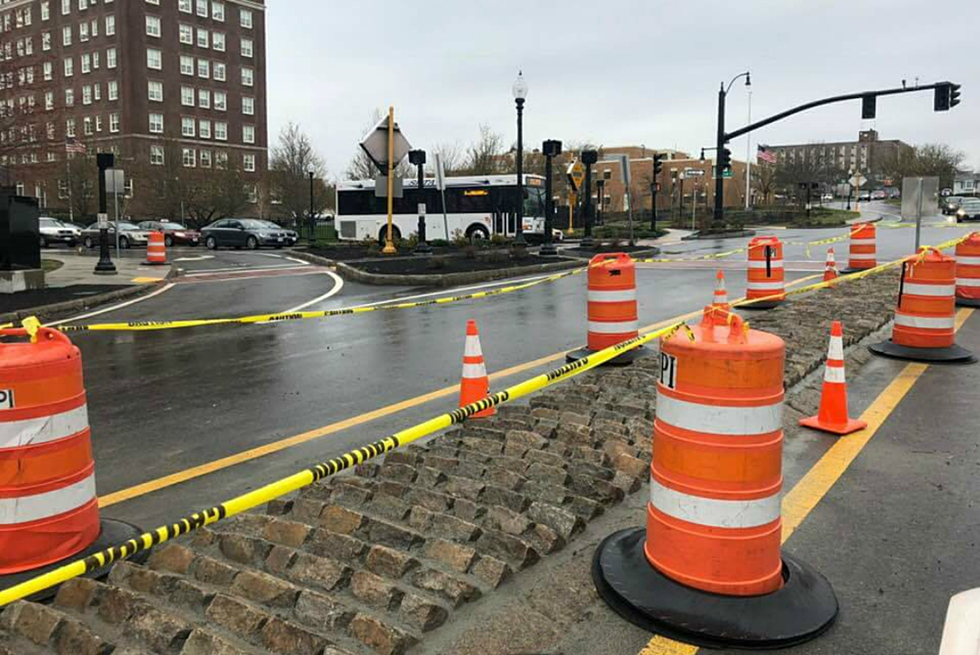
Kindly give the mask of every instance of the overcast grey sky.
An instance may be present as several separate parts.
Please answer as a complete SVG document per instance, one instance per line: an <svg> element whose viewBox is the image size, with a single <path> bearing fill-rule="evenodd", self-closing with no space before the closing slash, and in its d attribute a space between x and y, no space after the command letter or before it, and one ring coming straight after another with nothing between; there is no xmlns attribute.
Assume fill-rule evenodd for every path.
<svg viewBox="0 0 980 655"><path fill-rule="evenodd" d="M375 109L394 105L397 119L413 146L428 149L437 143L473 141L483 123L504 134L508 145L517 138L511 84L521 68L530 87L525 114L525 143L538 147L544 138L606 145L643 144L651 148L677 148L695 153L715 140L717 86L745 69L752 72L752 113L755 120L798 104L829 95L900 86L903 78L927 83L948 79L963 85L961 105L948 112L932 112L932 91L879 99L877 121L861 121L858 101L813 110L755 132L752 141L773 144L854 139L859 129L875 127L883 138L898 138L910 143L945 142L967 153L966 165L980 169L980 3L975 0L847 0L743 0L683 2L652 0L476 2L452 0L358 2L349 0L267 0L270 143L290 119L302 125L326 160L331 177L340 177ZM737 81L728 99L729 130L744 125L747 112L747 90ZM745 158L746 140L742 137L731 146L737 159Z"/></svg>

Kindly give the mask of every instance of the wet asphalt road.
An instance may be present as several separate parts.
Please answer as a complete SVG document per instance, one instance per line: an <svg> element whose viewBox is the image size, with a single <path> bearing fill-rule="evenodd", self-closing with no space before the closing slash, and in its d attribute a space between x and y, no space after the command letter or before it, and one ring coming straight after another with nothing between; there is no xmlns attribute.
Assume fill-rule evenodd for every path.
<svg viewBox="0 0 980 655"><path fill-rule="evenodd" d="M562 352L581 345L585 337L585 277L575 276L513 294L456 304L269 325L215 327L147 333L82 333L71 335L83 352L100 496L116 502L104 512L151 527L197 508L211 505L455 407L456 397L451 391L415 402L405 402L458 384L466 319L477 319L490 373L552 356L494 383L496 390L562 364ZM161 295L92 320L117 322L233 316L289 310L334 291L338 281L324 269L284 259L289 253L221 251L215 255L197 248L175 254L188 276ZM646 326L697 310L710 301L715 266L710 263L638 270L639 325ZM429 289L375 287L346 281L338 292L306 309L340 308L433 292ZM208 464L324 427L322 437L246 462ZM748 239L666 245L665 254L691 257L741 247ZM880 230L880 259L895 258L911 250L912 229ZM171 481L140 490L123 500L114 493L202 465L197 478L174 485ZM787 264L787 280L821 271L825 247L812 249L810 264ZM839 230L784 230L773 232L785 241L814 240L841 234ZM965 229L924 229L923 243L946 241ZM729 293L736 298L744 293L744 271L728 272ZM802 247L789 247L787 262L802 262L807 258ZM846 242L837 245L838 261L845 262ZM735 255L725 266L737 266L744 256Z"/></svg>

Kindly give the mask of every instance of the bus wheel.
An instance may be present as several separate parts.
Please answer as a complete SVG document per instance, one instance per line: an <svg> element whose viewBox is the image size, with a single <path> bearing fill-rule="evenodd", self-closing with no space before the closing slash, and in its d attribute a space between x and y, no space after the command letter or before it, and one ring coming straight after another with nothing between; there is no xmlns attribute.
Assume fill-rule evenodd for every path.
<svg viewBox="0 0 980 655"><path fill-rule="evenodd" d="M379 245L383 247L386 245L387 237L387 224L381 228L378 238ZM392 236L393 242L397 244L401 239L401 235L399 229L393 225L392 228Z"/></svg>
<svg viewBox="0 0 980 655"><path fill-rule="evenodd" d="M466 231L466 236L470 242L489 239L490 237L489 231L484 226L476 225L471 227Z"/></svg>

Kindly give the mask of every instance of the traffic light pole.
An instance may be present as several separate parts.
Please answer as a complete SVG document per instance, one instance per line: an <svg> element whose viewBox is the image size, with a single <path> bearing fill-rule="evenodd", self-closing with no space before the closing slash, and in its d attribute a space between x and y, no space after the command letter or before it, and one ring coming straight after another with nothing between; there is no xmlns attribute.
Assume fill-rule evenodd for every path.
<svg viewBox="0 0 980 655"><path fill-rule="evenodd" d="M935 110L942 111L958 104L958 85L946 81L932 84L853 93L830 97L806 103L750 124L732 132L725 133L725 105L726 91L723 84L719 92L717 152L721 153L725 143L748 133L807 110L825 105L854 100L863 100L869 96L885 96L933 90L937 92ZM723 221L723 182L720 166L716 166L714 221L719 222ZM945 93L948 106L940 106L939 93ZM720 153L716 159L721 160Z"/></svg>

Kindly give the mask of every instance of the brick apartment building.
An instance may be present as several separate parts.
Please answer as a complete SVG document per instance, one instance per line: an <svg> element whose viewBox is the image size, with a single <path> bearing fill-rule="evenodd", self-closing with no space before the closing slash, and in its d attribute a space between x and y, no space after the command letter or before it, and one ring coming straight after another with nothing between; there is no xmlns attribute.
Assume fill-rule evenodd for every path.
<svg viewBox="0 0 980 655"><path fill-rule="evenodd" d="M257 199L260 180L267 167L266 57L264 0L2 0L0 7L0 177L0 186L14 186L20 194L39 197L42 207L62 210L68 203L71 158L92 156L97 152L113 152L133 182L126 195L137 198L169 176L197 179L224 170L238 170L252 201ZM67 150L83 150L88 154L67 154Z"/></svg>
<svg viewBox="0 0 980 655"><path fill-rule="evenodd" d="M662 161L662 172L657 180L660 190L657 195L657 211L680 210L690 208L695 195L700 206L713 206L714 194L713 161L709 159L702 161L683 152L668 149L654 150L640 146L604 147L600 153L600 159L595 166L596 180L603 180L603 211L614 212L626 211L628 207L627 193L623 180L620 160L616 155L629 155L633 211L649 211L651 206L650 186L653 175L653 155L657 153L666 154L667 158ZM746 163L732 160L732 176L724 181L724 201L726 207L744 206L746 185ZM705 172L702 176L685 179L684 171L688 169L696 169ZM592 197L597 198L597 190Z"/></svg>
<svg viewBox="0 0 980 655"><path fill-rule="evenodd" d="M897 156L899 152L905 149L911 150L911 146L899 140L880 140L877 130L865 130L859 132L857 141L832 142L786 145L770 145L766 148L777 157L777 163L790 163L800 160L807 160L828 162L841 171L859 171L871 180L882 181L886 175L883 166L889 160Z"/></svg>

